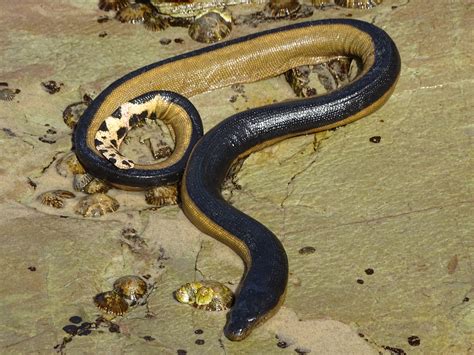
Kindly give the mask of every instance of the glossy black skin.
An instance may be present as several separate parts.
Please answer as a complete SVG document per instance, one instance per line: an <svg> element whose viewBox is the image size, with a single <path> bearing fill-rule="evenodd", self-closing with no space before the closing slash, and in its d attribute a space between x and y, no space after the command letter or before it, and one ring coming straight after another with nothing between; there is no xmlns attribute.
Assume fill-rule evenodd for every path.
<svg viewBox="0 0 474 355"><path fill-rule="evenodd" d="M351 116L380 99L396 82L400 69L400 58L395 45L385 32L371 24L350 20L335 20L326 22L347 23L357 27L370 34L375 44L375 64L362 78L341 89L327 95L266 106L238 113L228 118L205 134L195 147L188 162L185 175L187 192L190 198L203 214L209 217L247 245L251 255L252 263L243 281L234 306L231 311L225 329L226 336L233 340L241 340L253 328L254 324L274 310L285 291L288 274L288 264L285 251L275 235L260 223L232 207L221 197L220 187L231 164L237 157L253 147L273 138L306 131L331 124ZM305 23L291 26L296 27L310 24Z"/></svg>
<svg viewBox="0 0 474 355"><path fill-rule="evenodd" d="M345 24L353 26L371 35L375 50L375 62L365 75L341 89L323 96L275 104L257 108L236 114L226 119L204 135L194 148L186 167L185 188L189 198L202 213L245 244L250 254L251 262L242 281L234 306L228 315L228 320L224 330L227 337L232 340L240 340L246 337L254 326L272 314L278 306L285 292L288 276L288 263L286 254L280 242L273 233L260 223L231 206L221 197L220 188L231 163L239 156L254 147L273 138L302 133L332 124L352 116L382 98L395 84L400 71L400 59L396 46L384 31L371 24L351 19L336 19L300 23L259 33L215 45L171 59L176 60L194 55L230 44L245 41L263 34L307 26L317 26L321 24ZM141 176L137 173L133 182L135 186L149 180L146 172ZM83 152L80 160L89 159L88 154ZM109 174L101 174L101 178L112 179ZM80 143L76 138L76 150Z"/></svg>

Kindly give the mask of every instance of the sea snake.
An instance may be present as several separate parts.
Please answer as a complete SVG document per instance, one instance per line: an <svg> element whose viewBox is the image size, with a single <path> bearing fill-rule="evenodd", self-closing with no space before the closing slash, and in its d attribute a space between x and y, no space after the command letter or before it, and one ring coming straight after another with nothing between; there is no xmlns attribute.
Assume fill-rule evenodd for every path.
<svg viewBox="0 0 474 355"><path fill-rule="evenodd" d="M383 105L394 89L400 72L400 57L394 42L383 30L369 23L351 19L334 19L298 23L249 35L196 50L151 64L129 73L106 88L88 107L75 128L74 141L76 155L89 173L124 189L140 189L180 182L182 208L187 217L203 232L225 243L243 258L246 270L238 290L235 303L228 315L224 333L231 340L243 340L260 323L274 314L283 301L288 278L288 260L281 243L273 233L260 223L233 207L221 197L220 187L233 161L261 148L292 136L325 130L347 124L371 113ZM279 75L294 67L319 63L333 56L346 56L358 58L362 68L358 77L347 86L322 96L281 102L237 113L224 120L202 136L202 127L198 111L186 98L198 94L237 83L252 82ZM163 119L175 133L175 149L167 161L146 165L135 163L121 155L118 150L121 141L130 128L139 121Z"/></svg>

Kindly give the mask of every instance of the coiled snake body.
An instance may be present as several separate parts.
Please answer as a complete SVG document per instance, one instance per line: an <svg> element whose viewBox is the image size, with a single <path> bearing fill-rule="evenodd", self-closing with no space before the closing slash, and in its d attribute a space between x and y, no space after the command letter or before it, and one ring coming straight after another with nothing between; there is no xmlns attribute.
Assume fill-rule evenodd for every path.
<svg viewBox="0 0 474 355"><path fill-rule="evenodd" d="M149 65L128 74L111 84L93 101L77 124L74 135L74 143L77 156L88 172L119 187L126 188L146 188L181 181L182 208L189 219L205 233L227 244L242 257L247 267L233 307L229 313L224 332L230 340L240 340L246 337L255 326L272 315L283 301L288 277L288 261L282 245L272 232L260 223L231 206L221 197L220 187L233 161L263 147L292 136L325 130L349 123L373 112L387 100L394 88L400 71L400 59L396 46L386 33L374 25L351 19L334 19L299 23L250 35L197 50ZM317 63L334 56L358 57L362 65L361 75L347 86L323 96L282 102L237 113L221 122L202 137L202 128L198 112L186 98L201 93L238 83L251 82L278 75L294 67ZM138 122L160 118L173 128L175 135L175 150L166 161L150 165L137 164L122 156L117 149L129 129Z"/></svg>

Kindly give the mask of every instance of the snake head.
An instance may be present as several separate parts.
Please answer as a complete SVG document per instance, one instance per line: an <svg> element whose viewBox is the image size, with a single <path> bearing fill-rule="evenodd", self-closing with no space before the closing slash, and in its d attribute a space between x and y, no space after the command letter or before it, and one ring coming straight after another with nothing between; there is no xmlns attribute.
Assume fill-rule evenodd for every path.
<svg viewBox="0 0 474 355"><path fill-rule="evenodd" d="M224 330L224 334L229 340L238 341L245 339L250 334L254 328L273 314L278 306L278 299L273 294L267 293L251 293L243 297L238 297L235 304L227 315L228 317Z"/></svg>
<svg viewBox="0 0 474 355"><path fill-rule="evenodd" d="M224 333L226 337L230 340L235 341L239 341L244 339L248 336L258 323L257 317L248 315L242 314L242 312L236 312L233 310L228 313L228 319L224 329Z"/></svg>

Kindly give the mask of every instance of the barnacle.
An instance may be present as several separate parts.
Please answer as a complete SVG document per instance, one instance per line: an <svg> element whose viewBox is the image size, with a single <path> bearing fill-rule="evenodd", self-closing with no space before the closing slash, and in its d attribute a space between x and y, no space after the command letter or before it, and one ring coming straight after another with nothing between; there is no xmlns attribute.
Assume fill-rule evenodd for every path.
<svg viewBox="0 0 474 355"><path fill-rule="evenodd" d="M56 172L61 176L67 177L71 174L85 174L85 170L78 160L74 152L71 151L67 153L59 159L57 161L55 165ZM75 189L78 190L80 189Z"/></svg>
<svg viewBox="0 0 474 355"><path fill-rule="evenodd" d="M192 283L187 283L180 287L179 289L174 292L175 299L181 303L190 304L194 304L195 302L195 297L198 290L203 285L199 282L190 282Z"/></svg>
<svg viewBox="0 0 474 355"><path fill-rule="evenodd" d="M78 121L80 117L81 117L88 105L88 102L84 101L79 101L81 102L77 102L70 104L64 109L63 114L63 120L66 125L71 128L74 128Z"/></svg>
<svg viewBox="0 0 474 355"><path fill-rule="evenodd" d="M103 193L107 192L111 187L109 184L102 180L95 178L91 175L86 173L87 174L82 174L74 175L73 186L76 191L80 191L88 194Z"/></svg>
<svg viewBox="0 0 474 355"><path fill-rule="evenodd" d="M121 277L114 282L113 287L113 291L121 296L133 306L143 298L147 292L147 283L141 278L137 276L131 275Z"/></svg>
<svg viewBox="0 0 474 355"><path fill-rule="evenodd" d="M52 190L43 193L38 196L37 199L44 205L45 205L56 208L63 208L65 203L64 199L70 199L76 197L73 193L66 190Z"/></svg>
<svg viewBox="0 0 474 355"><path fill-rule="evenodd" d="M82 198L76 206L75 211L77 214L81 214L85 217L98 217L103 215L107 213L114 212L118 209L120 205L117 200L103 193L98 193L89 195Z"/></svg>
<svg viewBox="0 0 474 355"><path fill-rule="evenodd" d="M332 59L327 62L309 66L302 66L291 69L284 74L287 81L290 85L295 93L299 97L308 97L332 91L347 84L355 79L358 73L357 61L343 57Z"/></svg>
<svg viewBox="0 0 474 355"><path fill-rule="evenodd" d="M116 14L116 18L121 22L126 23L124 22L133 23L140 23L144 22L146 16L150 16L152 11L150 7L144 4L138 3L134 3L130 5L119 10Z"/></svg>
<svg viewBox="0 0 474 355"><path fill-rule="evenodd" d="M4 89L0 89L0 100L8 101L12 101L14 99L15 95L19 93L20 91L19 89L15 89L15 90L8 88L2 88Z"/></svg>
<svg viewBox="0 0 474 355"><path fill-rule="evenodd" d="M160 186L150 189L145 192L145 199L148 204L153 205L160 207L168 205L172 205L177 204L177 194L178 194L176 185L171 185L167 186Z"/></svg>
<svg viewBox="0 0 474 355"><path fill-rule="evenodd" d="M121 9L129 5L129 1L127 0L99 0L99 2L98 6L101 10L108 11L112 10L116 11Z"/></svg>
<svg viewBox="0 0 474 355"><path fill-rule="evenodd" d="M317 95L317 90L313 87L309 86L310 81L311 67L307 66L302 66L290 69L289 71L285 72L285 78L292 88L295 93L298 97L308 97Z"/></svg>
<svg viewBox="0 0 474 355"><path fill-rule="evenodd" d="M279 18L286 17L298 11L301 6L298 0L270 0L266 5L263 11L266 17L275 18Z"/></svg>
<svg viewBox="0 0 474 355"><path fill-rule="evenodd" d="M148 14L144 16L144 25L146 29L153 31L159 31L163 30L169 26L169 21L166 17L157 15L155 14Z"/></svg>
<svg viewBox="0 0 474 355"><path fill-rule="evenodd" d="M210 311L219 311L226 310L231 307L234 297L232 291L226 286L216 281L208 280L203 281L187 283L174 292L174 298L181 303L189 304L199 309Z"/></svg>
<svg viewBox="0 0 474 355"><path fill-rule="evenodd" d="M105 193L111 189L110 185L104 181L96 178L95 178L81 190L84 191L82 192L89 194L101 193Z"/></svg>
<svg viewBox="0 0 474 355"><path fill-rule="evenodd" d="M197 16L189 28L188 32L191 38L199 42L206 43L213 43L225 38L230 34L232 27L232 21L231 16L228 12L212 9Z"/></svg>
<svg viewBox="0 0 474 355"><path fill-rule="evenodd" d="M107 291L98 294L94 296L93 300L96 306L103 311L110 314L117 315L123 315L127 311L129 306L128 304L121 295L114 291Z"/></svg>
<svg viewBox="0 0 474 355"><path fill-rule="evenodd" d="M93 176L87 173L83 173L81 174L75 174L73 178L73 186L74 190L79 191L83 191L84 189L94 178Z"/></svg>
<svg viewBox="0 0 474 355"><path fill-rule="evenodd" d="M383 1L381 0L334 0L335 4L339 6L350 8L367 9L369 9L378 5Z"/></svg>

